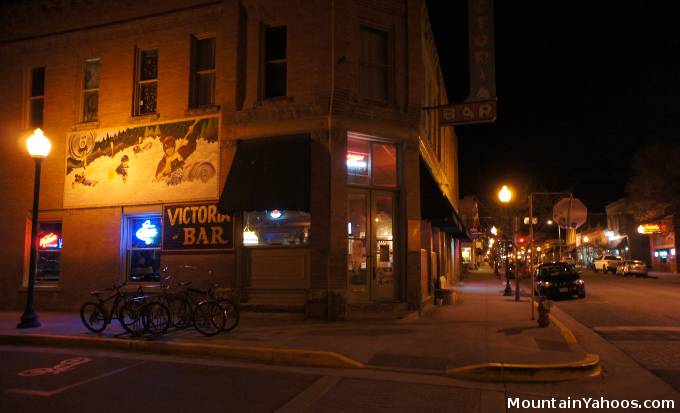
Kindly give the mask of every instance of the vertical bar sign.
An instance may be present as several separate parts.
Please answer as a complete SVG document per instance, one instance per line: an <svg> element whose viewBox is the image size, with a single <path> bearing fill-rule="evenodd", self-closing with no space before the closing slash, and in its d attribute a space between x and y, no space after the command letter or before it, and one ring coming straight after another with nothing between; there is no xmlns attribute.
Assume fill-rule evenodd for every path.
<svg viewBox="0 0 680 413"><path fill-rule="evenodd" d="M495 72L494 31L493 6L492 0L468 0L469 34L470 91L466 102L496 99Z"/></svg>

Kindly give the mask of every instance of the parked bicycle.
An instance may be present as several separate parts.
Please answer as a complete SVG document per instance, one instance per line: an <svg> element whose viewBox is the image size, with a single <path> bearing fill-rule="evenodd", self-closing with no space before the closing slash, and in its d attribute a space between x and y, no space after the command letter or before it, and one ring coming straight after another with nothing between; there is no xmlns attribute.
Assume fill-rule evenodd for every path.
<svg viewBox="0 0 680 413"><path fill-rule="evenodd" d="M88 330L97 333L101 332L111 323L113 319L117 319L125 331L132 335L140 335L147 332L153 335L163 334L167 331L170 321L170 312L166 306L155 300L149 300L145 295L141 286L131 295L124 294L121 290L127 283L123 283L103 291L91 291L90 294L96 298L97 302L87 302L82 305L80 310L81 320ZM102 299L102 294L106 291L113 291L108 297Z"/></svg>
<svg viewBox="0 0 680 413"><path fill-rule="evenodd" d="M240 319L240 313L233 301L227 298L218 298L216 292L220 284L214 284L207 290L202 290L191 287L191 281L177 282L175 287L184 287L183 291L166 295L166 302L171 311L173 325L177 328L183 328L193 325L197 331L207 336L215 335L222 331L231 331L237 326ZM167 286L171 283L172 275L164 277ZM195 267L185 265L180 268L196 270ZM212 271L208 271L209 276L212 276ZM163 271L167 274L167 266Z"/></svg>

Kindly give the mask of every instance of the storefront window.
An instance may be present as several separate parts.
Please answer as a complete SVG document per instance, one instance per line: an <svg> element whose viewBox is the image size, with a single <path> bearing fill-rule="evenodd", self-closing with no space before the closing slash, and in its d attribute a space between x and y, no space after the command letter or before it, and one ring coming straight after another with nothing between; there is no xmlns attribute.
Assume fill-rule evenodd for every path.
<svg viewBox="0 0 680 413"><path fill-rule="evenodd" d="M148 216L141 216L127 217L125 227L126 257L127 281L156 282L160 280L160 266L161 218L157 215L152 215Z"/></svg>
<svg viewBox="0 0 680 413"><path fill-rule="evenodd" d="M38 232L37 272L35 280L40 283L45 282L50 283L58 282L60 278L60 273L61 253L63 245L62 234L62 222L40 222Z"/></svg>
<svg viewBox="0 0 680 413"><path fill-rule="evenodd" d="M256 211L244 212L243 244L246 246L290 246L307 245L309 242L311 221L309 213L301 211L292 211L275 209L266 211Z"/></svg>
<svg viewBox="0 0 680 413"><path fill-rule="evenodd" d="M469 247L465 247L461 249L461 260L463 264L467 264L471 262L471 248Z"/></svg>
<svg viewBox="0 0 680 413"><path fill-rule="evenodd" d="M347 147L346 160L348 183L356 185L396 188L397 184L397 151L394 145L366 141L359 139L349 138Z"/></svg>

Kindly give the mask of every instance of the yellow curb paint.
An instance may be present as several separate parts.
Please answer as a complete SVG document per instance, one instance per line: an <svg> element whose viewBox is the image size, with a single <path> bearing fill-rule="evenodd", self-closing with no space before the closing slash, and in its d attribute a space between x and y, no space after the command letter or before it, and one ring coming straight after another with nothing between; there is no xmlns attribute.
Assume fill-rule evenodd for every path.
<svg viewBox="0 0 680 413"><path fill-rule="evenodd" d="M101 348L172 354L213 356L264 363L319 367L357 368L364 368L365 364L339 353L322 351L260 347L250 347L210 344L203 344L180 342L172 343L135 340L92 337L82 337L36 334L19 334L17 335L0 335L0 344L16 344L70 346L89 346Z"/></svg>
<svg viewBox="0 0 680 413"><path fill-rule="evenodd" d="M550 312L549 318L554 325L556 326L567 343L572 344L576 344L577 340L572 331L565 325L556 317ZM535 300L533 303L536 308L538 307L538 304Z"/></svg>
<svg viewBox="0 0 680 413"><path fill-rule="evenodd" d="M589 377L599 376L601 372L599 355L589 353L581 360L570 362L546 364L520 364L491 362L447 370L447 376L454 378L478 381L533 382L553 382L573 380Z"/></svg>
<svg viewBox="0 0 680 413"><path fill-rule="evenodd" d="M552 314L549 314L549 317L552 323L556 326L567 343L572 344L576 344L577 342L576 338L571 330L567 327L558 319Z"/></svg>

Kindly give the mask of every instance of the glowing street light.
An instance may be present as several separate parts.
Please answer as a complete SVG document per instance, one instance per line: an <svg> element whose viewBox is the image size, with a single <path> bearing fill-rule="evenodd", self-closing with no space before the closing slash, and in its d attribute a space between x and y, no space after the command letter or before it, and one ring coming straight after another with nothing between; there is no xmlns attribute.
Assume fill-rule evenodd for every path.
<svg viewBox="0 0 680 413"><path fill-rule="evenodd" d="M584 243L588 243L589 242L589 238L587 235L583 237L583 241Z"/></svg>
<svg viewBox="0 0 680 413"><path fill-rule="evenodd" d="M509 188L505 185L504 184L498 194L499 200L503 203L509 203L512 197L512 193Z"/></svg>
<svg viewBox="0 0 680 413"><path fill-rule="evenodd" d="M17 327L21 329L26 328L31 328L41 326L33 305L33 296L35 280L37 248L38 241L37 234L39 224L38 221L40 183L42 160L49 155L51 148L51 141L44 135L42 130L38 128L33 133L26 141L27 150L30 156L34 159L35 169L33 203L31 227L31 242L29 264L28 284L26 308Z"/></svg>
<svg viewBox="0 0 680 413"><path fill-rule="evenodd" d="M494 226L493 225L490 231L492 233L490 234L497 235L498 231L496 227Z"/></svg>

